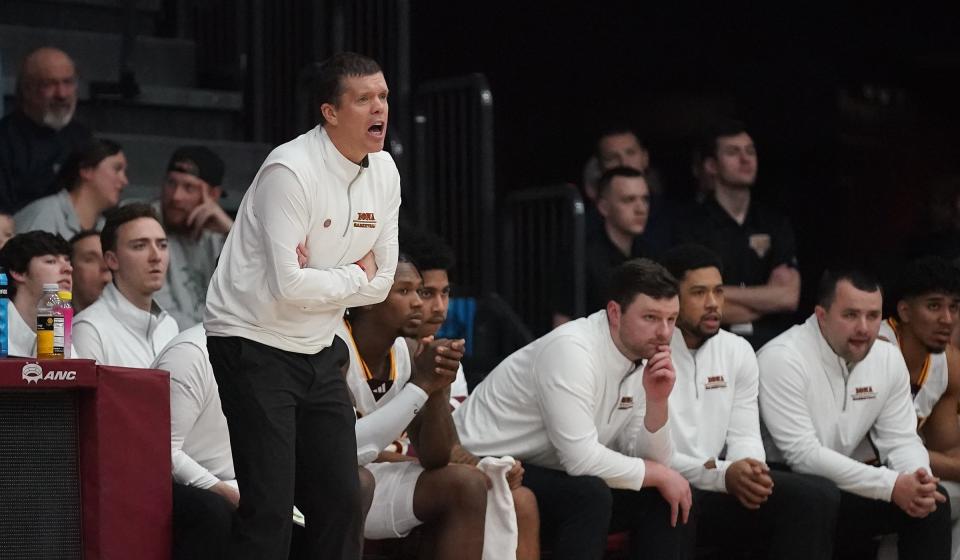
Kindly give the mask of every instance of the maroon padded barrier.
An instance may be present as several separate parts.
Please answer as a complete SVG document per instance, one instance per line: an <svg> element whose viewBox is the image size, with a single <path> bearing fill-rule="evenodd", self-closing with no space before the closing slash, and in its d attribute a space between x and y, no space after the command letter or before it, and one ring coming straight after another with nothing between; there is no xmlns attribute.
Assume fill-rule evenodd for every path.
<svg viewBox="0 0 960 560"><path fill-rule="evenodd" d="M86 560L138 559L149 560L169 560L171 552L172 496L170 437L169 376L165 371L99 366L90 360L30 360L11 358L0 360L0 392L17 391L77 390L79 395L78 423L80 480L82 497L83 551Z"/></svg>

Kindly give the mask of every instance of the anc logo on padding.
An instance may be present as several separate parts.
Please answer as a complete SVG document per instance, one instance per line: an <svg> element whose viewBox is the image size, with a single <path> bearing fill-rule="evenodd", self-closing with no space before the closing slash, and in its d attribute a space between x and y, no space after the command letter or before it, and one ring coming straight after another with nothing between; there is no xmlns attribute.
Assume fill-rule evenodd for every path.
<svg viewBox="0 0 960 560"><path fill-rule="evenodd" d="M26 363L22 369L22 378L28 383L36 383L43 378L43 369L38 363Z"/></svg>

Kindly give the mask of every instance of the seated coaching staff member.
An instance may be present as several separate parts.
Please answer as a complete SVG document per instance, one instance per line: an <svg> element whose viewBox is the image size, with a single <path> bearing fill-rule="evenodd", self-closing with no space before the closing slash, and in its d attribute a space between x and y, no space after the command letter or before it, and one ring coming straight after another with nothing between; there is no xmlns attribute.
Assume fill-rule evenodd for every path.
<svg viewBox="0 0 960 560"><path fill-rule="evenodd" d="M688 482L668 467L672 452L666 402L675 381L669 345L679 307L675 280L663 267L645 258L623 262L611 278L611 299L604 310L563 325L509 356L489 374L453 415L463 448L478 456L510 456L524 461L524 484L535 493L541 510L542 527L555 559L587 560L603 558L608 530L631 530L632 558L682 558L684 545L681 532L670 526L685 522L692 502Z"/></svg>
<svg viewBox="0 0 960 560"><path fill-rule="evenodd" d="M294 502L306 517L305 546L310 558L359 559L363 524L356 455L355 416L342 370L348 355L344 341L333 336L346 308L382 302L392 285L398 255L397 238L400 191L399 176L392 158L382 151L388 118L387 85L377 62L359 55L343 52L324 62L315 80L322 125L271 151L244 197L209 286L205 317L208 349L229 429L241 499L230 557L237 559L278 559L288 557ZM305 242L310 254L306 268L299 267L297 246Z"/></svg>
<svg viewBox="0 0 960 560"><path fill-rule="evenodd" d="M814 315L766 344L757 355L760 371L760 412L773 441L766 451L771 460L783 460L796 472L822 476L835 482L841 491L835 547L840 557L848 557L858 548L867 547L876 535L898 533L899 559L947 560L950 554L950 507L930 470L928 454L916 430L917 424L905 361L896 346L877 340L881 322L882 298L879 282L860 271L826 272L821 281ZM881 463L877 466L861 462L858 449L867 436Z"/></svg>

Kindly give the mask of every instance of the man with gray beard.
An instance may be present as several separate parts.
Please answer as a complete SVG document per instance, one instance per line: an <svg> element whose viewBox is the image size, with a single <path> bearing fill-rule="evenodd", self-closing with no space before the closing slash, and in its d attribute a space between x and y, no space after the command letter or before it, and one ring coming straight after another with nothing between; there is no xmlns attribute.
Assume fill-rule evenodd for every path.
<svg viewBox="0 0 960 560"><path fill-rule="evenodd" d="M91 135L89 129L73 120L77 99L78 78L73 62L65 52L51 47L41 47L28 54L21 65L17 78L17 109L0 121L0 211L14 213L33 200L52 194L58 190L54 178L62 164L70 153L89 139Z"/></svg>

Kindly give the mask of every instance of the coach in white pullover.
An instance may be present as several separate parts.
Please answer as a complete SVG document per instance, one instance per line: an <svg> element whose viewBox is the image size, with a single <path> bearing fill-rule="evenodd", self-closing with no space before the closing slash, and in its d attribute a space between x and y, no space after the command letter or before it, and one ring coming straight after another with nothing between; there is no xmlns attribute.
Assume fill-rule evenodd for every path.
<svg viewBox="0 0 960 560"><path fill-rule="evenodd" d="M783 559L831 558L839 492L834 484L822 478L768 469L760 433L758 405L758 367L753 348L744 338L721 329L724 294L720 256L703 246L690 244L672 248L660 260L679 282L680 311L670 347L678 379L670 397L670 421L675 450L671 466L681 472L695 488L693 521L686 526L692 557L694 544L720 547L723 557L739 557L765 547L767 557Z"/></svg>
<svg viewBox="0 0 960 560"><path fill-rule="evenodd" d="M916 431L916 417L910 394L909 378L903 358L895 346L877 339L881 321L882 295L877 281L858 271L826 272L821 281L815 314L768 343L759 351L761 416L773 439L767 455L782 459L796 472L820 475L831 480L842 490L836 547L843 558L879 534L898 533L900 559L948 559L950 552L950 508L930 471L928 455ZM882 465L867 465L853 458L859 444L868 436Z"/></svg>
<svg viewBox="0 0 960 560"><path fill-rule="evenodd" d="M205 319L209 352L230 431L236 473L242 497L230 557L238 559L287 558L295 486L298 506L306 518L305 545L310 558L355 559L360 555L363 524L356 461L355 417L341 369L348 356L344 341L333 335L346 307L376 304L384 299L392 283L397 257L397 223L400 201L399 174L390 156L382 152L388 116L387 85L375 61L352 53L337 54L322 65L314 82L323 124L272 151L241 201L236 221L227 238L208 291ZM305 269L299 268L297 247L305 242L310 255Z"/></svg>
<svg viewBox="0 0 960 560"><path fill-rule="evenodd" d="M628 261L616 269L611 280L611 299L606 309L564 325L514 353L495 368L453 415L463 447L477 456L510 456L524 461L524 483L538 497L544 534L555 534L551 548L555 559L600 559L603 555L608 529L629 528L643 558L682 558L683 545L671 523L685 523L690 503L689 484L667 466L671 453L666 401L675 380L668 346L677 312L675 280L660 266L646 259Z"/></svg>

